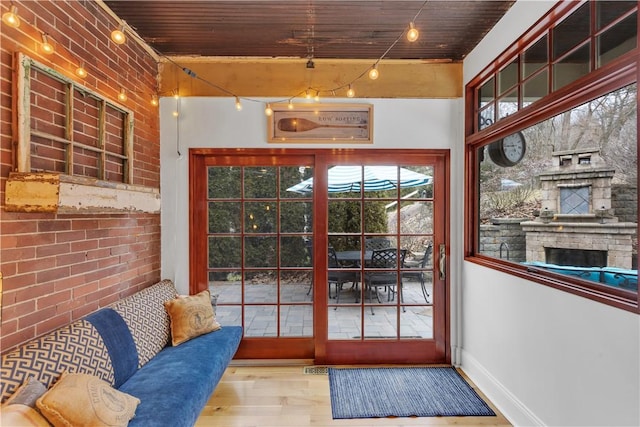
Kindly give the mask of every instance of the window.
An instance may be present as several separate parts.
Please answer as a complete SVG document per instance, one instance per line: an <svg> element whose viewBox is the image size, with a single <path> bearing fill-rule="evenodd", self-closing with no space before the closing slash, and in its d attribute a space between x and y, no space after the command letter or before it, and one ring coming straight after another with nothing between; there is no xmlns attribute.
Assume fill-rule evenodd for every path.
<svg viewBox="0 0 640 427"><path fill-rule="evenodd" d="M22 123L17 153L19 172L50 172L127 184L132 183L133 113L80 85L49 68L25 56L20 54L21 81L25 90L20 92L18 98L18 123Z"/></svg>
<svg viewBox="0 0 640 427"><path fill-rule="evenodd" d="M550 88L554 91L561 89L629 52L637 48L637 1L593 1L580 4L576 2L562 2L576 5L566 17L532 40L521 40L526 47L493 70L488 70L479 84L474 84L474 94L476 108L474 114L477 120L474 126L475 130L481 130L548 95Z"/></svg>
<svg viewBox="0 0 640 427"><path fill-rule="evenodd" d="M283 158L277 166L267 165L272 159L268 156L263 156L264 165L240 165L242 160L230 159L229 164L207 166L206 204L208 212L208 229L206 233L208 260L206 271L211 292L218 296L217 317L226 323L243 325L245 337L311 337L313 330L313 310L311 294L312 261L308 243L312 241L312 223L313 203L309 194L301 194L286 189L313 175L313 169L309 164L291 165Z"/></svg>
<svg viewBox="0 0 640 427"><path fill-rule="evenodd" d="M522 48L500 64L495 63L468 84L467 93L473 97L468 106L468 117L478 118L467 134L467 155L471 168L467 188L478 189L469 195L467 217L472 226L467 230L466 251L468 260L632 311L638 312L637 171L637 68L635 55L637 50L637 2L598 2L581 3L561 2L557 7L559 19L542 31L528 31L533 39L516 41ZM514 63L519 64L518 82L512 80Z"/></svg>

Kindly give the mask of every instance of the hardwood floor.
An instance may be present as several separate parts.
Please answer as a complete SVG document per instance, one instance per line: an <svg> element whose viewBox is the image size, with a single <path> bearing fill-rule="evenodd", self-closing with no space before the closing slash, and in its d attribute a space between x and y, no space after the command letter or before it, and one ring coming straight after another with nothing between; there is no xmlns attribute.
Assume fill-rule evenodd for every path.
<svg viewBox="0 0 640 427"><path fill-rule="evenodd" d="M328 378L328 374L304 374L304 366L239 366L231 365L226 371L211 398L197 421L196 426L253 427L265 427L344 426L422 426L445 425L472 426L511 426L509 422L481 392L461 373L465 378L498 415L494 417L458 417L380 418L341 420L332 420Z"/></svg>

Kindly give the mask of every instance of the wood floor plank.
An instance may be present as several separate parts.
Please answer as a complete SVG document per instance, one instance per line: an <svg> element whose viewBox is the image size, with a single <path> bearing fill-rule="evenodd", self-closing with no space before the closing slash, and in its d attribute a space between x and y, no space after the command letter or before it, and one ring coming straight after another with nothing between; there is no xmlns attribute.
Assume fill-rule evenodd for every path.
<svg viewBox="0 0 640 427"><path fill-rule="evenodd" d="M388 427L433 426L472 426L503 427L512 426L509 422L469 379L461 372L463 376L496 413L496 417L419 417L377 418L338 420L332 418L328 374L304 374L302 366L286 366L229 366L215 391L196 422L196 427L214 426L237 427L342 427L379 426Z"/></svg>

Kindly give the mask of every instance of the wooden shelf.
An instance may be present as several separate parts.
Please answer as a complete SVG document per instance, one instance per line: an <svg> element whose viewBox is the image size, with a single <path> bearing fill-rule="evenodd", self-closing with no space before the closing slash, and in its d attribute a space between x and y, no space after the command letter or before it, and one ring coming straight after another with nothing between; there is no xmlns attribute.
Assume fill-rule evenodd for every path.
<svg viewBox="0 0 640 427"><path fill-rule="evenodd" d="M160 198L159 189L111 182L81 177L76 177L54 173L29 173L11 172L7 181L5 195L5 210L13 212L89 213L118 213L135 212L160 213Z"/></svg>

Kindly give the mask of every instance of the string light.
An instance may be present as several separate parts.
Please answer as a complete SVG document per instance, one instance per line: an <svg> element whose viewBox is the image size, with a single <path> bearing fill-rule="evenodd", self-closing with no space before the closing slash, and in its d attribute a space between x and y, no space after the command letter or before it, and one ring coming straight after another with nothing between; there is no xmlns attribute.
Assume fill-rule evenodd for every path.
<svg viewBox="0 0 640 427"><path fill-rule="evenodd" d="M121 44L125 43L126 39L126 36L124 32L125 30L125 21L122 21L122 24L111 32L111 40L115 43L120 45Z"/></svg>
<svg viewBox="0 0 640 427"><path fill-rule="evenodd" d="M40 33L41 39L39 46L40 51L44 54L49 55L53 54L57 52L55 41L51 36L39 29L35 25L31 25L27 22L31 29ZM8 27L16 28L20 27L22 20L19 16L17 6L11 5L10 10L1 15L2 23ZM118 28L111 33L112 40L116 43L121 44L126 41L125 28L126 30L126 23L123 19ZM75 75L84 80L88 75L84 62L79 61L79 65L74 70ZM77 61L77 57L74 61L73 55L62 46L62 53L57 54L72 63ZM121 87L117 97L119 101L124 102L129 98L125 89ZM158 96L154 94L151 98L150 103L154 106L159 106Z"/></svg>
<svg viewBox="0 0 640 427"><path fill-rule="evenodd" d="M55 50L52 44L50 43L49 43L47 35L43 33L42 35L42 39L41 48L43 52L44 53L48 55L53 54Z"/></svg>
<svg viewBox="0 0 640 427"><path fill-rule="evenodd" d="M369 78L372 80L376 80L379 76L379 72L377 68L377 63L373 65L368 74Z"/></svg>
<svg viewBox="0 0 640 427"><path fill-rule="evenodd" d="M88 74L85 68L84 69L84 65L80 65L76 68L75 73L76 75L81 78L86 78Z"/></svg>
<svg viewBox="0 0 640 427"><path fill-rule="evenodd" d="M20 25L20 19L18 15L17 8L15 5L12 5L9 11L4 13L2 16L2 21L7 25L14 28L18 28Z"/></svg>
<svg viewBox="0 0 640 427"><path fill-rule="evenodd" d="M415 27L413 22L410 22L410 27L408 31L407 32L407 40L410 42L414 42L418 39L419 35L419 32Z"/></svg>
<svg viewBox="0 0 640 427"><path fill-rule="evenodd" d="M351 98L355 97L355 93L354 89L353 89L351 84L350 83L347 92L347 97Z"/></svg>
<svg viewBox="0 0 640 427"><path fill-rule="evenodd" d="M2 20L5 25L15 28L20 26L21 20L18 15L18 10L16 6L12 5L9 10L2 15ZM121 44L125 43L127 38L125 32L127 26L126 21L121 20L119 26L111 32L111 40L117 44ZM415 27L415 21L426 5L429 0L424 0L422 5L410 23L409 28L406 32L407 39L411 42L416 41L419 36L419 32ZM368 70L368 75L371 80L376 80L379 76L378 64L398 42L404 33L404 31ZM55 52L55 48L53 44L49 42L47 35L42 32L42 39L41 48L43 53L48 54ZM238 96L227 90L212 83L204 81L207 83L235 97L235 106L238 111L242 111L242 105ZM353 90L352 83L367 74L366 70L348 84L347 97L351 98L355 96L355 91ZM304 92L306 99L312 99L311 90L317 91L314 98L317 103L320 99L320 90L313 88L309 88ZM88 74L83 64L76 68L75 73L80 78L86 78ZM127 100L126 90L122 87L118 95L118 99L123 102ZM159 105L158 97L154 94L150 101L153 106ZM199 78L192 71L181 67L191 78ZM265 114L269 115L274 113L271 107L268 103L265 109ZM294 108L291 97L288 100L288 110ZM335 90L346 87L343 85L332 90L327 90L335 95ZM178 93L176 89L174 96L178 100ZM157 55L166 56L156 50ZM312 61L311 56L308 60ZM299 96L303 93L301 93L295 96ZM177 67L179 65L174 62Z"/></svg>
<svg viewBox="0 0 640 427"><path fill-rule="evenodd" d="M386 57L390 51L402 38L406 34L407 39L411 42L416 41L419 36L419 32L415 27L415 21L423 10L429 0L424 0L420 8L414 17L410 22L408 30L402 31L394 41L376 61L373 65L365 70L353 80L347 84L342 85L331 90L326 90L335 96L337 90L348 86L347 97L351 98L355 97L355 92L352 86L353 83L366 75L372 80L378 79L380 74L378 67L379 62ZM156 50L157 55L164 57L186 73L194 79L198 78L207 84L236 98L235 106L238 111L243 110L239 97L225 88L198 77L194 73L178 64L165 55ZM292 97L279 102L288 101L287 107L291 110L294 109L292 98L303 96L307 99L312 99L312 89L316 93L314 97L315 101L319 101L321 90L311 87ZM270 104L266 104L265 110L265 114L268 115L274 114ZM308 56L307 67L309 69L309 62L312 62L312 57ZM249 99L249 101L254 101L259 102L259 100Z"/></svg>

